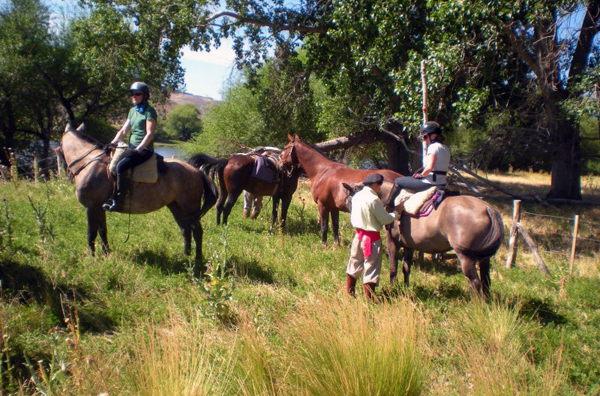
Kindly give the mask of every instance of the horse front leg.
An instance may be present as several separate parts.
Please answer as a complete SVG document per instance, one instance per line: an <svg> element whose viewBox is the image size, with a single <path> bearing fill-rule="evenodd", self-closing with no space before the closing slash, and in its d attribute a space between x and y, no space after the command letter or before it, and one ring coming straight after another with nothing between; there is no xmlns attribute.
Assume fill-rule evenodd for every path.
<svg viewBox="0 0 600 396"><path fill-rule="evenodd" d="M329 215L329 209L325 207L322 203L319 202L318 206L319 214L319 218L321 233L321 241L324 247L326 246L327 238L328 227Z"/></svg>
<svg viewBox="0 0 600 396"><path fill-rule="evenodd" d="M95 241L98 234L99 229L101 230L102 246L103 251L105 254L108 248L108 243L106 233L106 216L104 210L100 207L96 207L92 208L86 208L87 222L87 230L88 252L91 256L95 256Z"/></svg>
<svg viewBox="0 0 600 396"><path fill-rule="evenodd" d="M283 196L281 199L281 224L282 230L285 230L286 225L287 213L292 200L292 195L288 195L290 196Z"/></svg>
<svg viewBox="0 0 600 396"><path fill-rule="evenodd" d="M396 282L397 276L398 254L398 248L396 244L392 239L390 233L386 232L387 249L389 261L390 271L390 284L393 286Z"/></svg>
<svg viewBox="0 0 600 396"><path fill-rule="evenodd" d="M334 243L339 246L340 245L339 226L339 210L335 209L331 209L331 214L332 228L334 239Z"/></svg>
<svg viewBox="0 0 600 396"><path fill-rule="evenodd" d="M278 205L280 198L274 196L272 200L272 217L269 232L273 232L273 230L277 221L278 213Z"/></svg>
<svg viewBox="0 0 600 396"><path fill-rule="evenodd" d="M409 284L409 279L411 268L413 258L414 254L414 250L412 249L404 248L403 255L403 261L402 259L403 267L404 283L407 287Z"/></svg>

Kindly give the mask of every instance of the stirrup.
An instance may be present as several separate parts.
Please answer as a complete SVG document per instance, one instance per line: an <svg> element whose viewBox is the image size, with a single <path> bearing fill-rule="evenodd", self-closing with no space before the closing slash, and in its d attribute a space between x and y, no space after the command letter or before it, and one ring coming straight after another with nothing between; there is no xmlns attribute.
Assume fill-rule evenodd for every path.
<svg viewBox="0 0 600 396"><path fill-rule="evenodd" d="M120 211L122 207L122 204L118 198L112 198L107 201L107 202L103 204L102 208L106 211L115 212Z"/></svg>

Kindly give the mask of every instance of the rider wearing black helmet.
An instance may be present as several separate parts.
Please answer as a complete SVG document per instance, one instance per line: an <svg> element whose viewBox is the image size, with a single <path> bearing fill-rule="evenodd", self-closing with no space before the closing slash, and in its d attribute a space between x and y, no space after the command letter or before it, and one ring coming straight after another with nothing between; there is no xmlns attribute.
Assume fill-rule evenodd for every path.
<svg viewBox="0 0 600 396"><path fill-rule="evenodd" d="M127 191L127 181L124 175L126 171L133 168L149 159L153 153L153 140L156 126L157 114L155 110L148 102L150 95L149 87L143 82L134 82L129 89L132 99L133 106L130 110L126 121L122 127L111 142L111 144L117 144L122 140L130 129L132 130L129 142L129 149L124 157L117 166L117 186L113 198L103 205L103 209L111 211L118 211L122 208Z"/></svg>
<svg viewBox="0 0 600 396"><path fill-rule="evenodd" d="M392 204L394 200L401 190L405 188L417 192L426 190L434 186L442 186L446 184L446 176L450 163L450 150L443 144L444 138L441 132L440 125L436 122L427 122L422 125L419 137L426 145L426 154L423 162L424 166L422 170L416 173L411 177L399 177L395 181L387 203Z"/></svg>

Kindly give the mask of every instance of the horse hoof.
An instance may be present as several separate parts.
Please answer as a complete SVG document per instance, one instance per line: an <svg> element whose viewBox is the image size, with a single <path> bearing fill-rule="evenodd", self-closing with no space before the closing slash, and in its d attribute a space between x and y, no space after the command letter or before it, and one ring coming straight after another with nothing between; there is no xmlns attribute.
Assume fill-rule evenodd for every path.
<svg viewBox="0 0 600 396"><path fill-rule="evenodd" d="M244 209L243 212L243 218L245 219L249 217L250 213L248 209Z"/></svg>

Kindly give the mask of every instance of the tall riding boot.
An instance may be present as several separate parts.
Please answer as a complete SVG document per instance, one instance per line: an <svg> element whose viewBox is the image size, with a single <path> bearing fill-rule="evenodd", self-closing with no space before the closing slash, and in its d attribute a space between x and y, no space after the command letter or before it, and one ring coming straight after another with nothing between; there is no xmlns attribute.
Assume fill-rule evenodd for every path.
<svg viewBox="0 0 600 396"><path fill-rule="evenodd" d="M394 183L387 200L385 203L386 206L391 206L391 207L395 206L394 203L395 198L397 197L402 189L398 184Z"/></svg>
<svg viewBox="0 0 600 396"><path fill-rule="evenodd" d="M346 284L346 288L347 292L350 296L355 297L355 289L357 281L356 279L351 276L347 274Z"/></svg>
<svg viewBox="0 0 600 396"><path fill-rule="evenodd" d="M371 301L375 299L375 289L377 285L377 283L372 282L370 283L363 283L363 290L367 299Z"/></svg>
<svg viewBox="0 0 600 396"><path fill-rule="evenodd" d="M116 191L112 199L108 202L103 205L103 209L109 211L121 212L125 201L125 196L127 193L128 182L127 178L123 175L117 175Z"/></svg>

